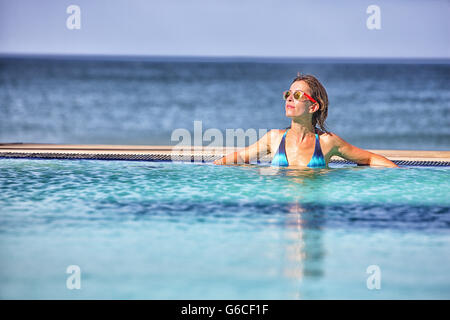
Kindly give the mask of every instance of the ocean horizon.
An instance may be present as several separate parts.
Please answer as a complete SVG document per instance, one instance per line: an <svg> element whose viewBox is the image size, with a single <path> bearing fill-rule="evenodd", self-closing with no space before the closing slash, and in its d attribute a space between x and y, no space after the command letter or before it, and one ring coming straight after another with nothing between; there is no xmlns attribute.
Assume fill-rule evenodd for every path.
<svg viewBox="0 0 450 320"><path fill-rule="evenodd" d="M89 60L112 61L138 61L161 62L245 62L268 63L299 63L303 62L314 63L357 63L408 64L441 64L445 65L450 64L450 58L444 57L417 57L413 58L391 57L337 57L329 56L315 57L281 56L257 56L245 55L223 56L181 55L130 55L108 54L74 54L52 53L39 53L35 54L23 53L0 53L0 59L13 59L17 58L22 59L39 59L62 60Z"/></svg>

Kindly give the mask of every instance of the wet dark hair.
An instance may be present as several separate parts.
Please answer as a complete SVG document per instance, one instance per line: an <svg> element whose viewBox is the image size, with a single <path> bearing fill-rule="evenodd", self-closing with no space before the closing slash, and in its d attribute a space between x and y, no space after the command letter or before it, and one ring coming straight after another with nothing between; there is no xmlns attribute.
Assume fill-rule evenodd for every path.
<svg viewBox="0 0 450 320"><path fill-rule="evenodd" d="M325 122L328 114L328 103L329 105L328 96L326 90L317 78L312 75L305 75L298 73L297 77L292 81L292 84L298 81L304 81L309 87L311 91L310 96L319 103L319 108L313 115L312 120L312 124L315 128L318 125L322 131L328 133ZM312 105L314 103L310 101Z"/></svg>

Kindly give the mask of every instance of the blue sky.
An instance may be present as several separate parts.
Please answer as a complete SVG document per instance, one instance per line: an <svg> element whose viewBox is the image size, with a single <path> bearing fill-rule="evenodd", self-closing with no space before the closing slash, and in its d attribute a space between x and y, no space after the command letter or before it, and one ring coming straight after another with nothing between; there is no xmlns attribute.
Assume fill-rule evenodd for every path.
<svg viewBox="0 0 450 320"><path fill-rule="evenodd" d="M450 0L366 1L362 0L350 1L317 0L313 1L287 0L160 0L52 0L0 0L0 54L84 54L196 56L287 57L438 58L450 58L449 24ZM69 30L66 26L66 8L73 3L81 8L81 30ZM366 27L367 7L372 4L379 5L381 12L381 30L370 30Z"/></svg>

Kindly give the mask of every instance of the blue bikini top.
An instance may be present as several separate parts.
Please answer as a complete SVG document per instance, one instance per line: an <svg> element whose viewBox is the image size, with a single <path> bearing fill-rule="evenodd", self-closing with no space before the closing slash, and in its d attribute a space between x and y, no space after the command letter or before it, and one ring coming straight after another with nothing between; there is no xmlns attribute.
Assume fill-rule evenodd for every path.
<svg viewBox="0 0 450 320"><path fill-rule="evenodd" d="M319 168L326 167L326 163L321 149L319 137L317 133L315 135L316 139L315 140L315 147L313 155L307 166L311 168ZM285 147L285 142L287 131L290 129L287 129L284 134L281 141L278 149L275 155L272 160L272 166L289 166L286 154Z"/></svg>

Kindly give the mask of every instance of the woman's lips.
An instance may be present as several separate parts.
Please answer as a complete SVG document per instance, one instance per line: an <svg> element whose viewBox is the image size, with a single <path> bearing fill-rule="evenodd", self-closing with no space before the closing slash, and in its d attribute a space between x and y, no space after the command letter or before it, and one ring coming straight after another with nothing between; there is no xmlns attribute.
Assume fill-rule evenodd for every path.
<svg viewBox="0 0 450 320"><path fill-rule="evenodd" d="M287 105L287 108L290 109L295 109L295 107L291 105Z"/></svg>

